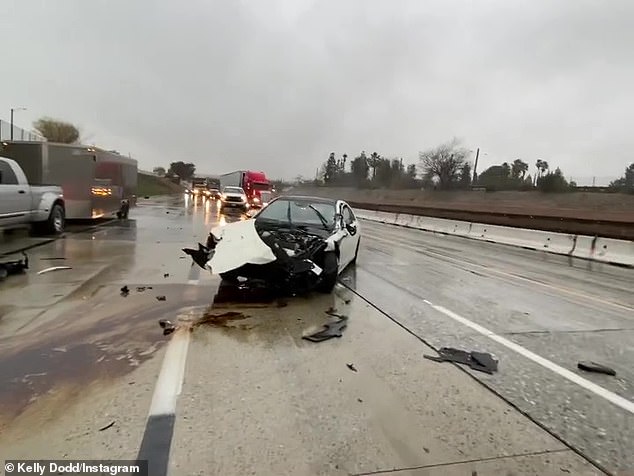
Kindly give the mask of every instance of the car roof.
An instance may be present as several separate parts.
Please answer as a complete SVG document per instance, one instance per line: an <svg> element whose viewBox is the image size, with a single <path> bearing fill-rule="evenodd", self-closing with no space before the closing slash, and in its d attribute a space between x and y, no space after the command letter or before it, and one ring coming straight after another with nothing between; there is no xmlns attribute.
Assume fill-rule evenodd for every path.
<svg viewBox="0 0 634 476"><path fill-rule="evenodd" d="M276 200L283 200L298 201L318 203L330 204L334 206L338 200L329 198L308 196L294 195L282 195L278 197L277 196Z"/></svg>

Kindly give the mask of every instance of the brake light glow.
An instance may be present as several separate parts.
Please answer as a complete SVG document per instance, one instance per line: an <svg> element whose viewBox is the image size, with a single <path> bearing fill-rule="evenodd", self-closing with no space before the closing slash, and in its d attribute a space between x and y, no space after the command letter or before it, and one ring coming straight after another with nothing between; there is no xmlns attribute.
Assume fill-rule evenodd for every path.
<svg viewBox="0 0 634 476"><path fill-rule="evenodd" d="M108 187L92 187L92 195L102 197L107 197L112 196L112 189Z"/></svg>

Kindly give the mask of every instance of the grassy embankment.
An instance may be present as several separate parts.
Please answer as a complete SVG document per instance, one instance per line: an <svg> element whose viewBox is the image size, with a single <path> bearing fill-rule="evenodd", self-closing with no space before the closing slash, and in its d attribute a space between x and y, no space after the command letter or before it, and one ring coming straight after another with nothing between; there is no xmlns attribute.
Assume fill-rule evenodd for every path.
<svg viewBox="0 0 634 476"><path fill-rule="evenodd" d="M168 180L160 177L138 173L137 194L140 197L149 196L180 194L184 191L183 187Z"/></svg>

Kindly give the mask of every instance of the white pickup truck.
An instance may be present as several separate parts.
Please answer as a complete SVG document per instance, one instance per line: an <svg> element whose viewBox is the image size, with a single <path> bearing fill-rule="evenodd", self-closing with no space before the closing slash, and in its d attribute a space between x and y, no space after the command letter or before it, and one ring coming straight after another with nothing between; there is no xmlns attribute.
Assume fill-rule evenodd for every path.
<svg viewBox="0 0 634 476"><path fill-rule="evenodd" d="M65 206L62 189L58 186L30 186L22 168L13 160L0 156L0 230L30 225L38 232L50 234L59 234L64 231L65 219Z"/></svg>

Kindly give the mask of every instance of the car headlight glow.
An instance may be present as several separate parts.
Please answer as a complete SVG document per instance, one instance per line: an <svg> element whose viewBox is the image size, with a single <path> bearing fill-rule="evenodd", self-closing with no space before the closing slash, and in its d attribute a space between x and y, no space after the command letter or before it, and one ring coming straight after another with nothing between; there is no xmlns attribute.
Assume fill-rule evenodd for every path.
<svg viewBox="0 0 634 476"><path fill-rule="evenodd" d="M242 194L244 195L241 195L241 200L243 201L247 201L247 199L246 195Z"/></svg>

